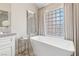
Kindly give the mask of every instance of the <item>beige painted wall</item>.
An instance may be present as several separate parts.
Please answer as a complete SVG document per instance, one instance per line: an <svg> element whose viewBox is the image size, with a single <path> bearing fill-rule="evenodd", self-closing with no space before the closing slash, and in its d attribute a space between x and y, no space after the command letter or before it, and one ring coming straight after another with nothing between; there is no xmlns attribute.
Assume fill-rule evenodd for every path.
<svg viewBox="0 0 79 59"><path fill-rule="evenodd" d="M7 3L0 3L0 10L9 11L10 13L11 4Z"/></svg>
<svg viewBox="0 0 79 59"><path fill-rule="evenodd" d="M17 33L17 38L19 38L19 37L27 35L26 32L27 34L27 22L26 19L27 21L26 15L26 11L29 10L35 12L36 14L37 15L37 8L34 4L26 3L28 4L22 3L14 3L12 4L11 5L11 31L15 33ZM36 17L37 17L37 16L36 16Z"/></svg>
<svg viewBox="0 0 79 59"><path fill-rule="evenodd" d="M52 4L49 4L46 6L42 8L38 9L38 14L39 18L38 16L39 22L39 33L40 35L44 35L44 15L45 11L50 10L56 9L59 8L63 8L65 6L63 4L57 3L53 4L55 3L50 3Z"/></svg>
<svg viewBox="0 0 79 59"><path fill-rule="evenodd" d="M36 22L37 20L37 8L34 4L30 4L29 2L29 4L21 3L14 3L16 4L11 4L11 32L12 32L17 34L16 38L17 40L19 38L27 35L27 22L26 11L29 10L35 12L36 16ZM16 52L17 54L18 48L18 44L16 39ZM38 26L37 24L36 27ZM37 30L38 30L38 29L37 28Z"/></svg>

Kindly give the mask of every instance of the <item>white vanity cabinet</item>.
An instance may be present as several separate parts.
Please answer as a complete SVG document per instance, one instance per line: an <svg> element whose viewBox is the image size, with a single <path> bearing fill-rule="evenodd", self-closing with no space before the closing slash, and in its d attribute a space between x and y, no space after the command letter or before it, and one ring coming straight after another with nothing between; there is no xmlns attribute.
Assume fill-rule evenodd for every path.
<svg viewBox="0 0 79 59"><path fill-rule="evenodd" d="M0 38L0 56L15 56L15 35L11 35L7 36L8 35L1 37Z"/></svg>

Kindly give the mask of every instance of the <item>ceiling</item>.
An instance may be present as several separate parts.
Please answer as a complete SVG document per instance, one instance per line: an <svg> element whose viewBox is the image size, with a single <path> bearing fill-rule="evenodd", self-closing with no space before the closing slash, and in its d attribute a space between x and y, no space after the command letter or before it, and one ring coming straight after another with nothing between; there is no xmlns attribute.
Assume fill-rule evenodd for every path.
<svg viewBox="0 0 79 59"><path fill-rule="evenodd" d="M47 3L35 3L35 5L39 8L41 8L49 4Z"/></svg>

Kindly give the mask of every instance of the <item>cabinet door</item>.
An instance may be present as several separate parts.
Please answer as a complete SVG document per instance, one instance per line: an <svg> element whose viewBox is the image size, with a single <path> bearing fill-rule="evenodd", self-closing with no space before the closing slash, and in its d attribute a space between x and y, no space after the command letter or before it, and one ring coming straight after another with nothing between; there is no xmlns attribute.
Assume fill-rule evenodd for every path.
<svg viewBox="0 0 79 59"><path fill-rule="evenodd" d="M0 56L11 56L12 54L11 47L7 47L5 48L0 50Z"/></svg>

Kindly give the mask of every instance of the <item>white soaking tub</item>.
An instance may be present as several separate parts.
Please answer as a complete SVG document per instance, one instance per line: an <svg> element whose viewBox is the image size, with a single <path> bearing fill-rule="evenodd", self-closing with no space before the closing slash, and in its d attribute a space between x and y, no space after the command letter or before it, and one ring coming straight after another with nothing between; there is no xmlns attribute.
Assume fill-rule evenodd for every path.
<svg viewBox="0 0 79 59"><path fill-rule="evenodd" d="M69 56L73 55L74 51L75 53L74 45L72 41L62 39L53 37L41 36L33 36L35 37L31 37L31 42L33 49L34 55L37 56Z"/></svg>

